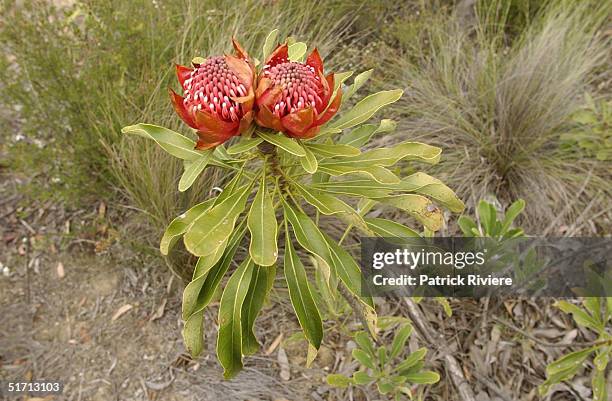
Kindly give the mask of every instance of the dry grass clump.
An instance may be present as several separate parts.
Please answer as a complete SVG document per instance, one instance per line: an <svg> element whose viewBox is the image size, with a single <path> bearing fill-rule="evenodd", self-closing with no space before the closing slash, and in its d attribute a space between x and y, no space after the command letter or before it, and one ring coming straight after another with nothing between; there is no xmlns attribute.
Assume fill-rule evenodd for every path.
<svg viewBox="0 0 612 401"><path fill-rule="evenodd" d="M519 37L510 40L505 32L506 14L498 8L477 8L475 25L467 27L455 18L448 18L445 24L428 27L427 46L417 54L406 54L397 70L397 76L406 89L404 97L394 107L402 116L400 132L405 132L408 137L444 147L444 159L436 173L472 206L481 198L495 194L504 204L521 197L527 201L525 226L535 233L545 231L551 223L568 225L609 212L607 200L611 194L609 165L559 150L559 136L565 130L568 117L581 105L582 95L594 77L593 71L605 60L606 44L597 31L607 15L606 5L563 3L549 4Z"/></svg>

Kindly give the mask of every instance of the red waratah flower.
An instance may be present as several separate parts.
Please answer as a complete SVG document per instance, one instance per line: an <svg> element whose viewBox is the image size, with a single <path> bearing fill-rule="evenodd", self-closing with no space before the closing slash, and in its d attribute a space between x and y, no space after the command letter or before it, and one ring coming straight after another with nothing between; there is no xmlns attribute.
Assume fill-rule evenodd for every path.
<svg viewBox="0 0 612 401"><path fill-rule="evenodd" d="M330 102L334 86L334 76L330 73L326 78L323 74L323 64L318 50L314 49L305 62L288 61L288 44L283 44L278 46L268 59L259 75L256 93L256 101L257 109L255 117L259 125L286 133L289 137L302 138L313 138L318 132L320 126L328 121L338 110L341 100L342 91L338 90L336 97Z"/></svg>
<svg viewBox="0 0 612 401"><path fill-rule="evenodd" d="M202 150L212 148L243 132L251 125L253 117L254 91L253 86L255 75L254 69L249 59L248 55L236 41L232 39L233 44L236 51L236 56L230 55L210 57L200 64L194 64L194 68L177 65L176 70L179 81L184 91L184 98L170 89L171 100L176 111L183 121L196 130L199 138L195 148Z"/></svg>

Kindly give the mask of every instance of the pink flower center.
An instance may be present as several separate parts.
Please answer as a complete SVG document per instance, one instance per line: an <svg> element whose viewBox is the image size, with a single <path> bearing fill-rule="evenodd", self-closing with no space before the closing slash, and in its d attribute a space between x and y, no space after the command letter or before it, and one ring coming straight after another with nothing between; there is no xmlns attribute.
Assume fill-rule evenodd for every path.
<svg viewBox="0 0 612 401"><path fill-rule="evenodd" d="M184 104L185 108L195 115L196 110L202 111L207 110L211 113L217 115L225 120L238 121L242 116L242 111L238 104L233 98L241 97L247 95L247 90L237 77L231 70L223 57L217 56L208 59L192 71L189 79L185 80L183 84L184 94Z"/></svg>
<svg viewBox="0 0 612 401"><path fill-rule="evenodd" d="M323 88L319 77L315 72L314 68L302 63L286 61L269 67L265 67L264 74L273 81L275 86L282 86L282 95L273 107L273 113L280 117L304 108L312 107L319 111L323 106L323 102L320 96Z"/></svg>

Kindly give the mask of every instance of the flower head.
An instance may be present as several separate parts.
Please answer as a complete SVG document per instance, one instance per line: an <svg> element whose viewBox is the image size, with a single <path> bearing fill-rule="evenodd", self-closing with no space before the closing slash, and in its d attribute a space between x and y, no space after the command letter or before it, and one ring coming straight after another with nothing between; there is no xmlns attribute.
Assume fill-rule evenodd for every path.
<svg viewBox="0 0 612 401"><path fill-rule="evenodd" d="M290 137L301 138L311 138L317 134L321 125L327 122L337 111L340 104L342 91L338 90L336 97L332 100L334 84L334 75L323 76L323 64L317 48L310 54L305 63L289 60L287 43L278 46L268 59L259 75L256 96L257 111L255 117L259 125L284 132Z"/></svg>
<svg viewBox="0 0 612 401"><path fill-rule="evenodd" d="M254 69L247 54L237 42L233 40L236 55L213 56L200 63L194 61L193 68L177 65L176 70L178 78L184 92L184 97L170 90L171 99L176 112L186 124L197 130L198 138L196 149L208 149L214 147L243 132L252 124L252 110L254 102Z"/></svg>

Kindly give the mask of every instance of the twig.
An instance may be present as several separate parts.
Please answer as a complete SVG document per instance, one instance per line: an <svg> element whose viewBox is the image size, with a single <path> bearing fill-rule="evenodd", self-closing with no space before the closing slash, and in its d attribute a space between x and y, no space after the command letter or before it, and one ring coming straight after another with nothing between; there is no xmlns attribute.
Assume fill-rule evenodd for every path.
<svg viewBox="0 0 612 401"><path fill-rule="evenodd" d="M359 319L364 329L369 332L369 326L366 317L366 313L363 306L347 289L343 283L339 283L338 288L339 293L342 295L352 308L354 313Z"/></svg>
<svg viewBox="0 0 612 401"><path fill-rule="evenodd" d="M461 366L451 354L446 344L442 342L442 335L439 339L432 336L436 332L425 318L417 305L411 298L404 298L410 318L423 338L429 343L434 346L442 352L446 369L450 374L450 378L457 389L462 401L475 401L474 393L470 385L464 375Z"/></svg>

